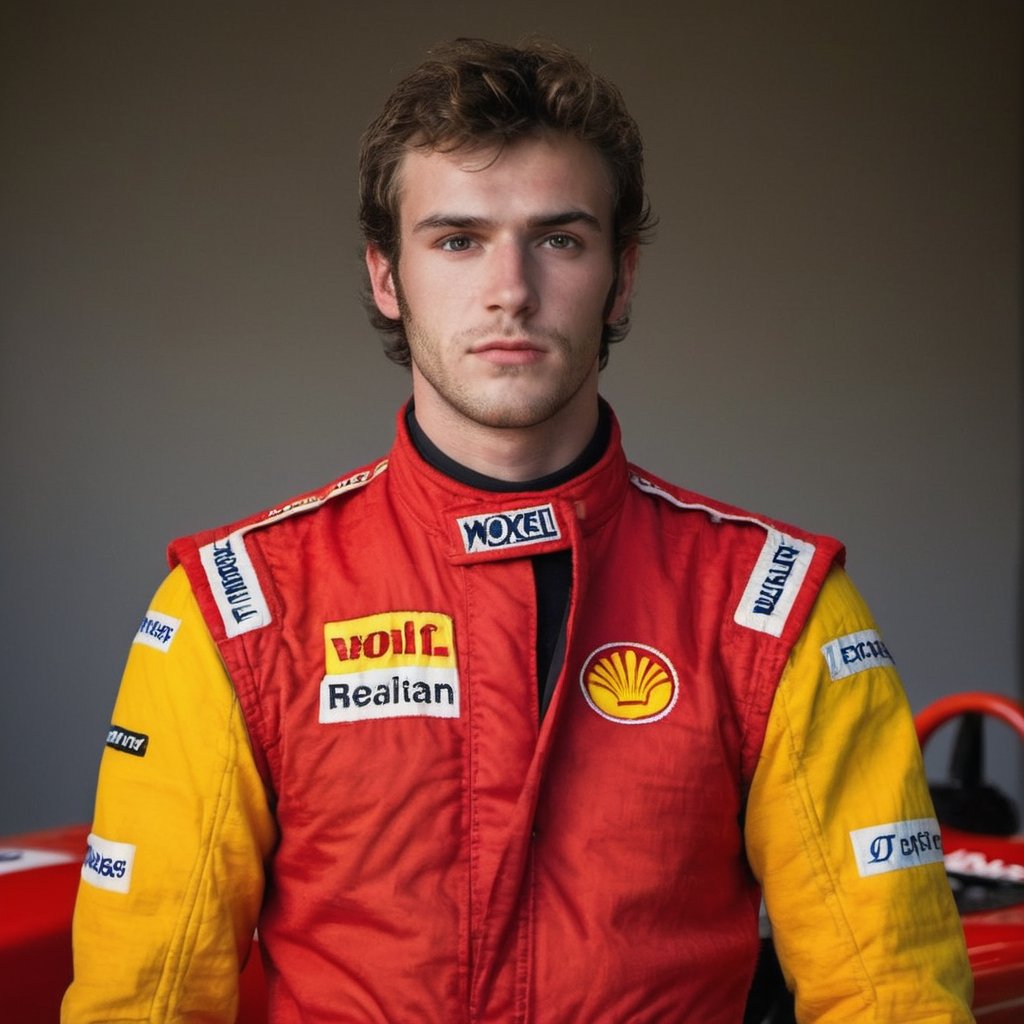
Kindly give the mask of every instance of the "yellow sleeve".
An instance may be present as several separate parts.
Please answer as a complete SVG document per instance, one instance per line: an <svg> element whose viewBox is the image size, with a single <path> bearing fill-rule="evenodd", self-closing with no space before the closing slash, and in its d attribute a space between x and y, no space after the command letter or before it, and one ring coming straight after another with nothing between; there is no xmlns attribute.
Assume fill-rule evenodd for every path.
<svg viewBox="0 0 1024 1024"><path fill-rule="evenodd" d="M799 1024L884 1024L959 1024L974 1021L969 1008L973 988L960 923L946 880L938 834L909 708L889 653L866 607L846 575L837 568L827 579L810 619L787 664L773 704L763 749L750 792L745 829L749 860L760 882L786 982L795 994Z"/></svg>
<svg viewBox="0 0 1024 1024"><path fill-rule="evenodd" d="M264 888L264 867L276 833L235 694L182 569L177 568L159 590L132 644L101 763L95 815L73 921L74 979L63 1001L62 1024L110 1024L114 1022L234 1022L239 972L249 950Z"/></svg>

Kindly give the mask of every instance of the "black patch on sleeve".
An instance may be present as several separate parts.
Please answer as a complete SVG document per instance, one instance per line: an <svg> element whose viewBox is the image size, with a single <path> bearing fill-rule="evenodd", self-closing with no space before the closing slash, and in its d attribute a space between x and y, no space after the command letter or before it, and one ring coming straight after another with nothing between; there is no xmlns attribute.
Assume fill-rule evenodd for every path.
<svg viewBox="0 0 1024 1024"><path fill-rule="evenodd" d="M144 757L147 751L149 739L148 735L131 731L112 723L108 732L106 740L106 746L133 756Z"/></svg>

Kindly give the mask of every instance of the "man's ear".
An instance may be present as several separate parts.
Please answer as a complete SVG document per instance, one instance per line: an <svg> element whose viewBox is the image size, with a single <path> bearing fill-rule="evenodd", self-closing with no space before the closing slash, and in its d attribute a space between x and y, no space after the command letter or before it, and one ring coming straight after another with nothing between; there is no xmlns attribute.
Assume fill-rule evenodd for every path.
<svg viewBox="0 0 1024 1024"><path fill-rule="evenodd" d="M619 257L619 262L615 293L607 315L605 319L607 323L614 323L623 317L627 312L633 291L638 264L639 246L636 242L629 243Z"/></svg>
<svg viewBox="0 0 1024 1024"><path fill-rule="evenodd" d="M391 261L386 258L377 246L370 243L366 246L365 259L374 301L379 310L384 316L394 320L401 319L400 308L392 270Z"/></svg>

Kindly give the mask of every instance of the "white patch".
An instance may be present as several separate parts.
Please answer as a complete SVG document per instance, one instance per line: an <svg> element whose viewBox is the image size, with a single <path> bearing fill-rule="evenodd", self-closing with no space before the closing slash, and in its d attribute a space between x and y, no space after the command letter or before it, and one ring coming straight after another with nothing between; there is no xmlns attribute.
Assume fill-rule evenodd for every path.
<svg viewBox="0 0 1024 1024"><path fill-rule="evenodd" d="M846 678L866 669L878 667L891 668L895 665L893 657L877 631L873 629L868 629L834 639L821 648L830 672L831 680L836 681Z"/></svg>
<svg viewBox="0 0 1024 1024"><path fill-rule="evenodd" d="M94 887L124 894L129 893L136 847L131 844L111 841L91 833L88 837L88 847L82 867L82 879Z"/></svg>
<svg viewBox="0 0 1024 1024"><path fill-rule="evenodd" d="M0 847L0 875L24 871L77 861L79 857L57 851L28 848Z"/></svg>
<svg viewBox="0 0 1024 1024"><path fill-rule="evenodd" d="M181 620L163 614L152 609L147 611L132 642L148 646L165 653L169 650L177 631L181 624Z"/></svg>
<svg viewBox="0 0 1024 1024"><path fill-rule="evenodd" d="M530 545L559 540L561 536L553 506L547 504L539 506L503 511L490 514L462 517L457 519L461 539L467 554L488 550Z"/></svg>
<svg viewBox="0 0 1024 1024"><path fill-rule="evenodd" d="M1024 884L1024 864L1011 862L1007 863L1001 859L989 860L983 852L957 849L944 857L946 869L950 873L973 877Z"/></svg>
<svg viewBox="0 0 1024 1024"><path fill-rule="evenodd" d="M860 877L866 877L943 861L941 832L936 818L910 820L874 826L851 831L850 837Z"/></svg>
<svg viewBox="0 0 1024 1024"><path fill-rule="evenodd" d="M207 575L210 587L221 615L227 637L231 638L268 625L271 621L271 614L261 589L258 578L245 546L243 533L237 532L200 549L200 558Z"/></svg>
<svg viewBox="0 0 1024 1024"><path fill-rule="evenodd" d="M778 637L781 635L814 555L816 546L808 542L796 539L774 529L769 529L767 538L734 615L734 620L739 625Z"/></svg>
<svg viewBox="0 0 1024 1024"><path fill-rule="evenodd" d="M321 686L319 721L323 723L344 723L405 717L458 718L460 713L460 693L458 671L452 667L423 668L418 666L410 672L399 669L383 672L376 670L353 673L324 675Z"/></svg>

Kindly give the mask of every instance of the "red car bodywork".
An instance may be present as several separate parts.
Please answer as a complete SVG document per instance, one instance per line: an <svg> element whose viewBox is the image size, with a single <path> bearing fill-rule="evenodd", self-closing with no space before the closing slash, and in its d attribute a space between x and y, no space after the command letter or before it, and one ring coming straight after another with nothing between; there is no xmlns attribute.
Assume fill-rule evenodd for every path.
<svg viewBox="0 0 1024 1024"><path fill-rule="evenodd" d="M942 821L943 842L946 864L959 903L975 984L974 1013L982 1024L1020 1024L1024 1019L1024 834L998 835L967 831ZM1003 720L1024 742L1024 706L1008 698L988 693L965 693L943 698L922 711L914 720L922 748L938 727L951 720L968 715L984 715Z"/></svg>
<svg viewBox="0 0 1024 1024"><path fill-rule="evenodd" d="M0 842L0 1017L18 1024L50 1024L58 1020L60 1000L72 974L70 926L88 829L82 825L11 837ZM981 1024L1020 1024L1024 1019L1024 834L996 835L964 830L943 822L943 839L947 865L960 907L975 984L974 1013ZM969 693L942 699L923 711L915 720L922 747L938 727L950 719L972 714L994 716L1009 724L1024 742L1024 706L1003 696ZM239 1024L265 1024L263 973L256 941L241 977ZM792 1012L780 1003L762 1019L782 1024Z"/></svg>

